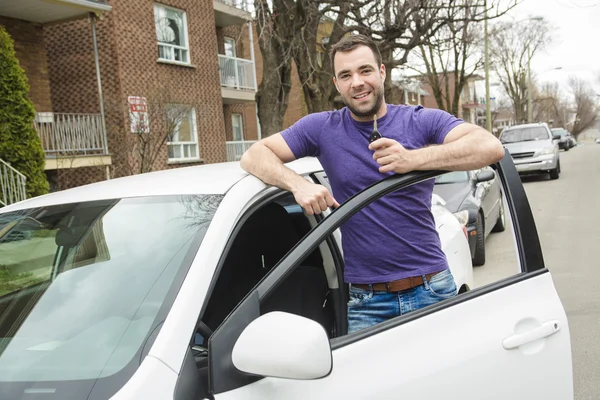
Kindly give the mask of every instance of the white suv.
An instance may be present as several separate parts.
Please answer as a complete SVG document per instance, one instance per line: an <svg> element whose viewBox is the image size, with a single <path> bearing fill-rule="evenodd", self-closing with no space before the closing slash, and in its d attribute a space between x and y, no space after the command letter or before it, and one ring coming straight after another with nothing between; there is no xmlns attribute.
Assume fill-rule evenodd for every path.
<svg viewBox="0 0 600 400"><path fill-rule="evenodd" d="M500 140L511 155L518 172L521 174L532 173L549 173L551 179L558 179L561 171L560 164L558 141L561 135L553 135L546 123L534 123L532 124L517 125L505 129L500 136Z"/></svg>

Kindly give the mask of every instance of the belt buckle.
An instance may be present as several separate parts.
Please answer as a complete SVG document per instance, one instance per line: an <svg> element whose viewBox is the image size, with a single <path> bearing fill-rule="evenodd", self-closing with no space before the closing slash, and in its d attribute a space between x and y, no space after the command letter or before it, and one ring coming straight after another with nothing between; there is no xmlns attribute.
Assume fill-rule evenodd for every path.
<svg viewBox="0 0 600 400"><path fill-rule="evenodd" d="M389 293L391 293L390 286L390 282L388 281L389 282L385 282L386 290Z"/></svg>

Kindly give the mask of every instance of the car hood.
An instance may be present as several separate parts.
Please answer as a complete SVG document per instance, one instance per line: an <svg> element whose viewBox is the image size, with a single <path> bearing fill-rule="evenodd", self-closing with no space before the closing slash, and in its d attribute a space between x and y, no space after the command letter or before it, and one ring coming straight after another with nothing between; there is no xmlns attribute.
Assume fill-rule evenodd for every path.
<svg viewBox="0 0 600 400"><path fill-rule="evenodd" d="M445 207L450 211L454 212L458 211L465 198L470 192L470 185L466 182L459 183L436 184L434 187L434 193L440 196L446 203Z"/></svg>
<svg viewBox="0 0 600 400"><path fill-rule="evenodd" d="M546 148L552 145L551 141L543 140L539 140L537 141L523 142L507 143L503 145L511 154L518 153L535 152L542 149Z"/></svg>

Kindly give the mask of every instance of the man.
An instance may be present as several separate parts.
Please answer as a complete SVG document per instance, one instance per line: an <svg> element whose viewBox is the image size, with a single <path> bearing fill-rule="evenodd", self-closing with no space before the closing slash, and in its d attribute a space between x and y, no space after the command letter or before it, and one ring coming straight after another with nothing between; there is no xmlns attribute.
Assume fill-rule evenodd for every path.
<svg viewBox="0 0 600 400"><path fill-rule="evenodd" d="M394 173L400 174L416 170L466 170L482 168L501 159L504 154L503 147L495 137L480 127L466 123L443 111L418 107L390 105L384 102L384 84L386 73L378 48L368 37L353 34L344 38L332 47L330 55L334 74L334 83L346 106L341 110L308 115L289 128L256 143L243 156L241 162L243 168L267 183L292 192L297 202L309 214L317 214L344 201L360 190ZM456 287L440 243L431 209L433 182L429 180L381 198L355 215L341 227L345 262L345 281L350 284L350 300L348 304L348 320L350 333L456 295ZM311 183L282 164L306 156L316 156L322 164L330 182L333 194L323 186ZM375 118L382 137L371 142Z"/></svg>

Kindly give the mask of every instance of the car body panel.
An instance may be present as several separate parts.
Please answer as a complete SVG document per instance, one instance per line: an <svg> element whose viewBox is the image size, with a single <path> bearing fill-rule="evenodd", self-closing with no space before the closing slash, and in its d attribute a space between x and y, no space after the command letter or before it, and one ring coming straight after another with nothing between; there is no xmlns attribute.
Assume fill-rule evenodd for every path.
<svg viewBox="0 0 600 400"><path fill-rule="evenodd" d="M346 346L333 350L333 369L330 375L321 379L306 381L272 378L266 378L238 389L215 395L215 400L249 400L312 399L316 400L336 398L353 399L388 399L399 398L433 400L448 397L449 393L460 393L460 398L465 400L547 399L565 400L573 398L572 388L564 383L572 380L570 344L567 319L549 274L545 273L503 289L417 319ZM505 339L529 326L535 326L546 321L556 321L560 328L558 333L519 349L508 351L501 345ZM537 372L547 370L549 365L555 366L549 374ZM479 315L478 319L466 318L467 315ZM450 327L441 332L440 326Z"/></svg>

